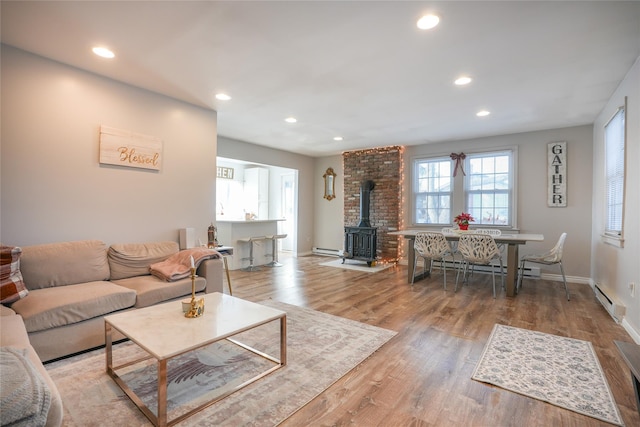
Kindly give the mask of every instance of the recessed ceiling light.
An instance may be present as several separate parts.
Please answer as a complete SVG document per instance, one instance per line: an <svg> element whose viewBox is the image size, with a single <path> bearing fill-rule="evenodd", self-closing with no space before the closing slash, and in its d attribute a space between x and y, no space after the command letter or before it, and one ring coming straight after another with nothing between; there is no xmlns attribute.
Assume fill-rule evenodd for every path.
<svg viewBox="0 0 640 427"><path fill-rule="evenodd" d="M439 21L440 20L438 16L431 14L429 14L424 16L417 21L417 27L424 30L429 29L431 29L438 25Z"/></svg>
<svg viewBox="0 0 640 427"><path fill-rule="evenodd" d="M215 95L216 99L224 101L230 100L231 98L230 96L224 93L219 93Z"/></svg>
<svg viewBox="0 0 640 427"><path fill-rule="evenodd" d="M343 139L343 137L339 136L337 136L332 139L335 141L342 141Z"/></svg>
<svg viewBox="0 0 640 427"><path fill-rule="evenodd" d="M289 117L284 120L288 123L296 123L297 121L297 119L293 117Z"/></svg>
<svg viewBox="0 0 640 427"><path fill-rule="evenodd" d="M490 112L486 110L482 110L478 112L475 114L479 117L489 116Z"/></svg>
<svg viewBox="0 0 640 427"><path fill-rule="evenodd" d="M454 83L457 85L465 85L469 84L472 80L470 77L466 76L462 76L455 80Z"/></svg>
<svg viewBox="0 0 640 427"><path fill-rule="evenodd" d="M114 58L115 54L110 50L104 47L94 47L92 50L95 54L101 57L106 58Z"/></svg>

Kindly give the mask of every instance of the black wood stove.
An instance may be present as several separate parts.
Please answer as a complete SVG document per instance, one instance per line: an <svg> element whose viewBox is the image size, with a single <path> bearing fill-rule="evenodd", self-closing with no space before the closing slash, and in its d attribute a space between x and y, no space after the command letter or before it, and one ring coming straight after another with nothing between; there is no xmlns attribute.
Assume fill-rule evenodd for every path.
<svg viewBox="0 0 640 427"><path fill-rule="evenodd" d="M360 190L360 221L358 226L345 226L344 230L344 250L342 258L342 264L347 259L356 259L366 261L369 267L376 260L377 244L377 228L371 226L369 218L370 206L370 193L375 187L375 182L368 180L362 183Z"/></svg>

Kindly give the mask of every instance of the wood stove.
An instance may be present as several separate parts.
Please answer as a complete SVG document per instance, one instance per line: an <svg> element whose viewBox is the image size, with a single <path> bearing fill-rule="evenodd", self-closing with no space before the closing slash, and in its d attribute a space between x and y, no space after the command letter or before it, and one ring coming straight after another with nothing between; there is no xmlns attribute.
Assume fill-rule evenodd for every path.
<svg viewBox="0 0 640 427"><path fill-rule="evenodd" d="M376 260L377 250L377 228L371 226L369 219L370 207L370 193L375 187L375 183L369 180L362 183L360 191L360 221L358 226L345 226L344 231L344 250L342 258L342 264L347 259L357 259L366 261L369 267Z"/></svg>

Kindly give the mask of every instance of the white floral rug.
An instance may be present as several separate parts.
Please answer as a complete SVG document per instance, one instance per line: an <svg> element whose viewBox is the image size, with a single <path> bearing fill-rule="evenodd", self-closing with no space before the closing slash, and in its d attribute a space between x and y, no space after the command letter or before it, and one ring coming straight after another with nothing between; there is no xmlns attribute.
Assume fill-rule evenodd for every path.
<svg viewBox="0 0 640 427"><path fill-rule="evenodd" d="M560 407L616 425L624 425L618 409L591 343L586 341L496 324L473 374L472 379L490 384L553 404Z"/></svg>

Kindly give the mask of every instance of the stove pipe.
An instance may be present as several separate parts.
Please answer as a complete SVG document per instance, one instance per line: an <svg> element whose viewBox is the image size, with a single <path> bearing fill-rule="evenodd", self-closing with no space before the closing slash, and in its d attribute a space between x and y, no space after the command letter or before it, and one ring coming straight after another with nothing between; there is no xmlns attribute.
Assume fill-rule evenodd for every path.
<svg viewBox="0 0 640 427"><path fill-rule="evenodd" d="M360 194L360 222L357 227L372 227L369 220L370 208L370 192L375 188L375 184L372 180L368 180L361 183Z"/></svg>

